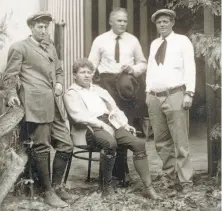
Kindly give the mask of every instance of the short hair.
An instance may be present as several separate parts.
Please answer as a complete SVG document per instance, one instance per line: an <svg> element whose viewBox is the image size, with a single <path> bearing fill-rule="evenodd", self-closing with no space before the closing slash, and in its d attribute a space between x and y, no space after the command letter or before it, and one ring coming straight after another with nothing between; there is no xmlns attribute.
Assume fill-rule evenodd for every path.
<svg viewBox="0 0 222 211"><path fill-rule="evenodd" d="M73 65L73 69L71 70L73 70L73 74L76 74L80 68L88 67L86 68L88 68L94 72L94 67L92 62L91 62L86 58L81 58L83 59L79 59L75 61Z"/></svg>
<svg viewBox="0 0 222 211"><path fill-rule="evenodd" d="M113 19L111 18L116 15L117 12L121 12L125 13L128 17L128 13L126 9L124 8L116 7L118 8L114 8L110 13L109 17L109 21Z"/></svg>

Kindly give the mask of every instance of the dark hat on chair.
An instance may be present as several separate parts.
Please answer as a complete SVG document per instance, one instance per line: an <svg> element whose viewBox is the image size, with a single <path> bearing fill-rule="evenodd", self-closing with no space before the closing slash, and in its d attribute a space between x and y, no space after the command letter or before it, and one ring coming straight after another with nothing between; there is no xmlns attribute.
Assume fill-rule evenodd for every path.
<svg viewBox="0 0 222 211"><path fill-rule="evenodd" d="M52 22L52 18L51 14L44 11L40 11L40 12L34 14L29 17L28 16L27 23L29 27L31 25L33 21L38 21L36 20L42 19L50 22L51 20Z"/></svg>
<svg viewBox="0 0 222 211"><path fill-rule="evenodd" d="M116 87L119 95L123 100L131 100L135 98L137 93L139 89L139 84L136 78L132 75L125 72L122 72L119 76L116 83Z"/></svg>
<svg viewBox="0 0 222 211"><path fill-rule="evenodd" d="M155 23L157 18L161 15L166 15L171 17L174 18L176 17L176 13L172 10L168 9L161 9L157 11L151 16L151 20L154 24Z"/></svg>

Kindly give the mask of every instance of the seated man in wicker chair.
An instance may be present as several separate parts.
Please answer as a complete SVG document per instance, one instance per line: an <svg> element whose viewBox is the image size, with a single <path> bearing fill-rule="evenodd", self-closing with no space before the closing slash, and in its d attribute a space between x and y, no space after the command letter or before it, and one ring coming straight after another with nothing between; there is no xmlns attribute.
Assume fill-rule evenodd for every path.
<svg viewBox="0 0 222 211"><path fill-rule="evenodd" d="M96 85L92 85L92 79L94 72L93 64L86 59L82 59L75 62L73 66L73 75L75 83L72 84L66 92L64 96L64 100L65 106L70 117L75 122L91 126L95 135L94 144L101 148L101 157L104 168L102 170L104 185L102 193L102 197L106 197L113 193L113 188L111 184L113 166L114 166L116 150L117 146L123 146L133 151L133 160L135 168L139 175L145 187L146 197L153 199L158 199L159 197L152 186L151 177L149 169L145 146L145 142L131 134L130 131L135 133L135 129L127 123L128 121L125 115L117 106L114 100L106 90Z"/></svg>

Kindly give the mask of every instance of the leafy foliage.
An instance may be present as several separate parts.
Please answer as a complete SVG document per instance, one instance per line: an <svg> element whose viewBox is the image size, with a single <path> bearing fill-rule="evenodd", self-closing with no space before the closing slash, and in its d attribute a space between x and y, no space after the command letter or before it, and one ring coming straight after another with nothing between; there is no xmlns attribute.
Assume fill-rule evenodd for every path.
<svg viewBox="0 0 222 211"><path fill-rule="evenodd" d="M71 210L80 211L136 211L177 211L181 210L186 211L199 211L204 208L209 211L211 207L216 207L220 199L221 195L220 190L218 185L215 185L215 180L211 178L210 180L207 175L201 174L195 174L194 177L194 190L186 195L183 195L180 191L174 196L168 197L172 190L162 188L164 184L160 184L160 181L154 182L155 189L165 198L163 200L159 201L152 200L144 198L141 194L141 190L131 193L130 192L131 187L127 188L117 188L116 193L108 199L102 199L101 194L96 191L96 186L89 188L84 188L80 187L75 189L70 189L69 191L74 194L79 195L79 199L69 207L62 209L65 211L73 211ZM44 203L40 197L36 197L31 201L27 199L19 200L19 198L13 197L12 198L8 197L3 205L4 211L20 210L29 211L27 210L46 211L55 211L59 209L50 207Z"/></svg>
<svg viewBox="0 0 222 211"><path fill-rule="evenodd" d="M174 10L180 7L186 7L190 9L193 13L198 12L196 11L200 8L209 8L212 12L213 14L217 16L221 15L221 4L220 0L172 0L168 5L168 7Z"/></svg>
<svg viewBox="0 0 222 211"><path fill-rule="evenodd" d="M8 14L5 14L2 19L1 21L0 19L0 51L4 46L6 37L8 37L7 28L7 22L10 20L12 13Z"/></svg>
<svg viewBox="0 0 222 211"><path fill-rule="evenodd" d="M206 56L208 58L208 62L210 66L211 66L216 70L218 75L220 75L220 62L221 56L220 58L221 53L220 40L221 33L217 33L219 34L216 36L211 36L199 33L195 33L190 35L190 38L193 44L195 49L195 53L196 57Z"/></svg>
<svg viewBox="0 0 222 211"><path fill-rule="evenodd" d="M221 60L221 43L220 39L221 35L221 32L217 32L214 36L209 36L202 33L201 33L203 29L198 28L204 20L197 20L197 24L193 23L190 27L190 29L188 33L191 40L193 44L195 49L195 53L196 57L201 58L199 57L204 57L208 58L208 64L213 67L216 71L216 76L217 80L220 77L221 73L221 64L220 66ZM194 15L198 14L202 8L209 8L214 15L219 16L221 15L221 4L220 0L173 0L168 3L167 7L174 10L178 9L183 8L189 9Z"/></svg>

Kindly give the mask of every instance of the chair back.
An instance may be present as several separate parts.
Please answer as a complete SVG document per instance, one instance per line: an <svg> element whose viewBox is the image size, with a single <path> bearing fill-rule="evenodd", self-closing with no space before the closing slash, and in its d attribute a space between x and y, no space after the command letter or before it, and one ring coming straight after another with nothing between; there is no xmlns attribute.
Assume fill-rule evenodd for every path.
<svg viewBox="0 0 222 211"><path fill-rule="evenodd" d="M83 145L87 145L86 138L86 136L87 126L82 124L79 124L73 121L69 115L68 116L70 127L70 135L73 142L73 145L76 146Z"/></svg>

